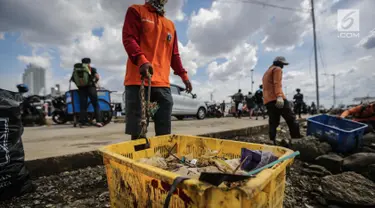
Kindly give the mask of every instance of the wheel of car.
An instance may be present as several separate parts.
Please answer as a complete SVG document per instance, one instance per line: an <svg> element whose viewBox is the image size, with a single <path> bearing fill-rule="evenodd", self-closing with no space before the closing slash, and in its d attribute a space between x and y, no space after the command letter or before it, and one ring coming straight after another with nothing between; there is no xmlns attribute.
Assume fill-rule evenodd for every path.
<svg viewBox="0 0 375 208"><path fill-rule="evenodd" d="M184 118L184 116L174 116L179 120L183 120Z"/></svg>
<svg viewBox="0 0 375 208"><path fill-rule="evenodd" d="M202 106L200 109L199 107L197 114L197 118L200 120L204 119L206 116L206 111Z"/></svg>

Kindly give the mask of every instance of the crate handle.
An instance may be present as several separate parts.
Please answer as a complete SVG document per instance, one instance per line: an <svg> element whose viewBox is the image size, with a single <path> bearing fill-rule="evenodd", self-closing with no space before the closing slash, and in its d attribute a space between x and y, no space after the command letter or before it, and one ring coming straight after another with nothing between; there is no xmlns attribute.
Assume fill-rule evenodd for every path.
<svg viewBox="0 0 375 208"><path fill-rule="evenodd" d="M147 138L143 138L145 139L145 143L140 144L136 145L134 145L134 148L135 152L140 151L147 149L151 148L150 147L150 144L148 139Z"/></svg>

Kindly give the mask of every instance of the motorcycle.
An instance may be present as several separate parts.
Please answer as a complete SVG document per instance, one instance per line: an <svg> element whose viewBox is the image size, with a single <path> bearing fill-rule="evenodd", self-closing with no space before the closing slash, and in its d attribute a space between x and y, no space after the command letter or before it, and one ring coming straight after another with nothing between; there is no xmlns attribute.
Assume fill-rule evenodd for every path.
<svg viewBox="0 0 375 208"><path fill-rule="evenodd" d="M52 113L52 119L54 123L59 124L65 124L68 120L72 120L74 118L68 118L69 116L66 112L67 105L66 104L64 95L57 97L55 97L52 101L52 106L54 107L54 111Z"/></svg>
<svg viewBox="0 0 375 208"><path fill-rule="evenodd" d="M23 94L28 92L28 88L27 86L23 84L19 84L18 86L17 84L18 91L23 97L23 102L21 103L21 107L22 123L25 125L34 125L36 124L41 125L45 125L46 123L46 115L44 111L43 110L41 101L45 99L43 96L33 95L29 95L31 96L24 97Z"/></svg>
<svg viewBox="0 0 375 208"><path fill-rule="evenodd" d="M224 116L223 112L221 110L220 105L214 104L210 104L206 103L207 109L207 115L205 116L209 117L213 117L220 118Z"/></svg>

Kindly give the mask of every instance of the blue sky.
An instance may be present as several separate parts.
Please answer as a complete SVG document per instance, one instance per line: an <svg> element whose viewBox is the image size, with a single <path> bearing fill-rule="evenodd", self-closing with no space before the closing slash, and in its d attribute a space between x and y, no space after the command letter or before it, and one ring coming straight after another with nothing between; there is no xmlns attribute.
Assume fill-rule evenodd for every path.
<svg viewBox="0 0 375 208"><path fill-rule="evenodd" d="M168 17L174 21L181 45L180 49L182 60L194 85L194 91L203 99L208 99L210 93L214 90L214 100L223 100L228 95L237 91L239 86L246 92L250 90L250 69L254 67L254 90L260 84L263 73L268 68L275 56L284 55L292 64L284 69L284 87L288 89L288 95L291 97L295 88L300 88L312 102L315 98L315 71L312 50L313 42L311 26L311 17L309 13L309 0L269 0L268 3L304 11L297 12L248 3L223 0L177 0L168 2L167 9ZM133 3L140 3L144 0L115 0L111 1L95 0L88 4L84 0L70 1L59 0L46 2L42 0L36 0L35 5L26 4L26 0L7 0L0 3L0 15L5 21L0 22L0 72L2 79L0 87L14 90L27 64L32 63L45 66L48 70L48 86L58 83L67 89L67 78L71 72L71 66L82 57L90 56L101 75L104 86L120 92L123 88L122 84L125 71L126 55L121 42L121 29L126 8ZM321 100L328 105L332 102L332 88L330 79L320 74L325 73L336 73L341 74L337 81L339 102L350 102L353 97L371 94L371 90L360 90L362 84L370 84L372 80L365 79L374 61L375 36L371 31L375 26L370 20L375 18L370 8L374 8L374 0L340 1L316 0L319 69ZM337 9L357 9L360 13L360 38L342 39L337 38ZM86 6L84 18L77 18L75 12L79 11ZM180 79L172 74L171 81L181 85ZM13 13L1 9L1 4L5 4ZM58 12L72 14L68 16L54 15ZM355 76L355 81L348 81ZM351 89L344 89L351 85Z"/></svg>

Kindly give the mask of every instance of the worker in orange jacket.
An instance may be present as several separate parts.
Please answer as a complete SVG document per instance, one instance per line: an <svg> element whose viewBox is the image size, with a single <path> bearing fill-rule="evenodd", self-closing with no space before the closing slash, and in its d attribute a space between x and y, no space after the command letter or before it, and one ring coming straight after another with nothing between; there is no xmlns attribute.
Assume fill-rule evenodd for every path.
<svg viewBox="0 0 375 208"><path fill-rule="evenodd" d="M279 126L281 115L287 123L290 132L291 138L301 138L301 136L298 122L296 121L296 117L290 106L290 105L284 94L282 90L282 70L284 66L289 64L283 56L279 56L274 59L273 63L265 73L262 80L263 84L263 102L266 107L269 118L269 136L272 141L276 144L277 127Z"/></svg>
<svg viewBox="0 0 375 208"><path fill-rule="evenodd" d="M368 127L365 132L366 133L372 132L374 131L375 123L375 103L372 103L368 104L362 104L347 110L343 112L340 116L341 118L345 118L349 116L353 116L353 120L359 122L364 123L368 125Z"/></svg>
<svg viewBox="0 0 375 208"><path fill-rule="evenodd" d="M141 82L141 77L146 77L148 73L152 74L151 102L157 102L159 108L154 115L153 119L155 123L155 131L156 135L165 135L171 133L171 117L173 102L171 94L169 77L170 75L170 68L174 69L174 74L180 76L186 87L186 92L191 92L192 86L187 74L187 71L183 68L178 48L178 42L176 30L173 22L165 17L165 12L164 7L168 0L147 0L145 4L141 5L133 5L128 8L125 18L123 29L122 38L124 47L128 55L128 58L124 83L125 87L126 111L127 120L125 133L131 135L133 140L139 138L141 131L140 120L141 122L141 102L139 94ZM147 78L145 84L147 87ZM145 93L147 97L147 89Z"/></svg>

